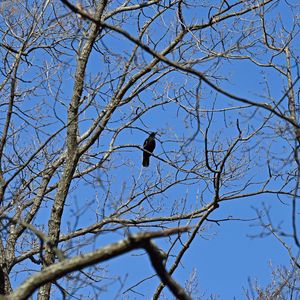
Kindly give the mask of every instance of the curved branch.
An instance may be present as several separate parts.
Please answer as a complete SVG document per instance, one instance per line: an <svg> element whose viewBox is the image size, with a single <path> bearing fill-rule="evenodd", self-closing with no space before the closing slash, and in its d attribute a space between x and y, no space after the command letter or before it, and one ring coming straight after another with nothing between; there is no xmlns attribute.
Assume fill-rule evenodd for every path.
<svg viewBox="0 0 300 300"><path fill-rule="evenodd" d="M34 292L37 289L43 285L58 279L70 273L101 262L105 261L126 253L132 250L143 248L149 253L152 262L157 255L156 254L158 250L155 246L155 252L153 246L149 246L150 240L153 238L166 237L170 235L188 231L189 227L183 227L179 228L175 228L161 231L140 233L129 237L120 241L86 254L80 255L46 267L39 273L32 276L21 285L15 292L8 296L2 299L19 300L24 300L29 298ZM176 297L175 289L180 289L180 293L186 297L179 299L190 299L184 292L181 287L168 277L168 280L163 274L164 272L161 268L158 275L162 277L162 281L169 286L169 287ZM154 262L155 270L157 267L158 262Z"/></svg>

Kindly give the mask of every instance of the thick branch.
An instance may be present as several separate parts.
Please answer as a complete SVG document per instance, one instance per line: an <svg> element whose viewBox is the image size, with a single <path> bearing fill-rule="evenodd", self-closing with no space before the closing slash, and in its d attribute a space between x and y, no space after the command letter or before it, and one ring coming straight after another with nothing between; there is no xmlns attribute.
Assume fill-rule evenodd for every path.
<svg viewBox="0 0 300 300"><path fill-rule="evenodd" d="M82 255L77 256L49 266L42 271L32 276L21 285L14 293L7 297L3 298L4 299L19 300L28 299L36 289L45 284L58 279L70 273L95 264L111 259L134 249L143 248L147 249L145 245L149 248L149 239L169 236L169 235L187 231L189 227L182 227L180 228L175 228L162 231L140 233L92 252ZM174 281L172 281L168 278L167 284L173 292L174 289ZM151 252L152 258L153 259L152 247L149 251ZM185 300L189 298L181 298ZM177 284L176 288L179 288Z"/></svg>
<svg viewBox="0 0 300 300"><path fill-rule="evenodd" d="M185 300L191 300L192 298L186 294L186 293L182 287L176 282L166 270L163 262L164 258L162 254L158 248L149 240L145 245L145 249L149 255L152 265L164 285L168 286L169 288L176 297L176 299Z"/></svg>

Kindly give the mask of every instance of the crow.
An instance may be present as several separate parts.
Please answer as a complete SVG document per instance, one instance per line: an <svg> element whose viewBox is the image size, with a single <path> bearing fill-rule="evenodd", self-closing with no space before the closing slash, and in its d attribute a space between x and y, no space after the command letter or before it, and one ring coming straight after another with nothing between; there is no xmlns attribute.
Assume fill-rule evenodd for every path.
<svg viewBox="0 0 300 300"><path fill-rule="evenodd" d="M156 145L155 138L156 132L151 132L149 136L144 142L143 147L143 148L148 151L143 151L143 161L142 163L143 167L147 167L149 166L151 153L154 151Z"/></svg>

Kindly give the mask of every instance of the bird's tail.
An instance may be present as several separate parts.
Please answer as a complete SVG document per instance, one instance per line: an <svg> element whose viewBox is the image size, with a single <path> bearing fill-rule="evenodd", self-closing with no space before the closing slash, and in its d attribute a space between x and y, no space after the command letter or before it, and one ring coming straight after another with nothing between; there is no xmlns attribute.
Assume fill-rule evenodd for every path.
<svg viewBox="0 0 300 300"><path fill-rule="evenodd" d="M150 157L146 155L144 155L143 158L143 162L142 163L143 167L148 167L149 165L149 161Z"/></svg>

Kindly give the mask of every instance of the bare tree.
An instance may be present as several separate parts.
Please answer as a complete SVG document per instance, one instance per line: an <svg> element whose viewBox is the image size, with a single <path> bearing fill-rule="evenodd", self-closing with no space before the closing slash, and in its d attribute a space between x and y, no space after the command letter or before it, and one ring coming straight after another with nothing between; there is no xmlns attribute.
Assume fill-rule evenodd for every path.
<svg viewBox="0 0 300 300"><path fill-rule="evenodd" d="M263 203L275 201L290 211L287 219L274 220L268 204L256 209L256 219L249 221L259 225L259 237L270 235L278 241L278 247L284 247L291 259L291 269L274 270L274 281L265 289L251 283L245 294L250 299L289 299L299 294L299 210L297 206L300 168L299 155L300 134L299 117L299 3L278 0L206 1L159 0L139 1L112 1L106 0L66 1L41 0L26 1L14 0L1 3L1 104L0 175L1 226L0 289L3 299L27 299L33 295L42 300L54 297L96 299L110 289L116 298L137 295L145 283L155 278L150 297L161 298L166 286L177 299L202 298L193 284L194 275L186 274L187 284L175 281L173 275L208 225L240 220L238 214L217 220L213 213L221 210L228 202L241 201L248 207L250 199L269 198ZM138 272L140 280L134 284L125 283L120 274L114 277L111 268L103 262L133 251L137 254L147 254L152 266L152 275L137 268L126 272ZM156 132L156 146L149 168L142 168L143 142L150 132Z"/></svg>

